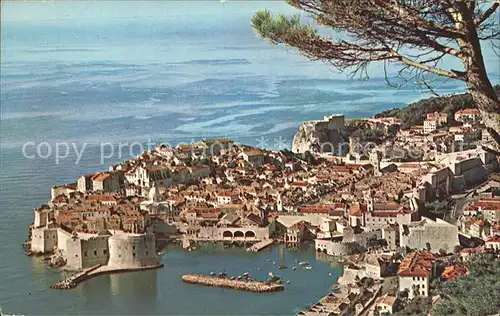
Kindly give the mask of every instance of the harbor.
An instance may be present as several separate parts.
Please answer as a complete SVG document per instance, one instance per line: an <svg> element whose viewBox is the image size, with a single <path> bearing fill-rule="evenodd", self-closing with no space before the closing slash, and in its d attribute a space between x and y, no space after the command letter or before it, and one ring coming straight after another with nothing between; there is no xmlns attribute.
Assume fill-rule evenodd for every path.
<svg viewBox="0 0 500 316"><path fill-rule="evenodd" d="M265 282L250 280L245 280L229 279L224 277L216 276L207 276L201 275L189 274L187 275L183 275L182 279L184 283L202 285L206 286L215 287L225 288L237 290L255 292L260 293L271 292L284 291L284 285L270 282Z"/></svg>

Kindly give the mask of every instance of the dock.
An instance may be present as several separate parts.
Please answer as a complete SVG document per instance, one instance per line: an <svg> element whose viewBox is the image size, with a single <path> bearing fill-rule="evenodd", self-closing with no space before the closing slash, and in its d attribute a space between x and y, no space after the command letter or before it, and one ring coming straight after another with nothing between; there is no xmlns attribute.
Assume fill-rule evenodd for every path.
<svg viewBox="0 0 500 316"><path fill-rule="evenodd" d="M191 274L189 275L183 275L182 279L184 283L193 284L197 284L206 286L215 287L225 288L237 290L255 292L260 293L282 291L284 290L284 286L280 284L271 283L267 282L253 281L239 280L233 280L216 276L212 276L196 275Z"/></svg>
<svg viewBox="0 0 500 316"><path fill-rule="evenodd" d="M266 239L268 240L263 240L257 243L246 249L247 252L258 252L271 245L275 241L272 239Z"/></svg>
<svg viewBox="0 0 500 316"><path fill-rule="evenodd" d="M99 265L94 266L72 275L67 278L56 283L49 288L55 289L59 289L63 290L72 289L76 287L80 283L93 277L106 274L111 274L127 272L132 272L141 271L160 268L163 267L163 264L158 264L158 265L139 267L119 267Z"/></svg>
<svg viewBox="0 0 500 316"><path fill-rule="evenodd" d="M100 268L101 266L102 265L97 265L92 267L75 274L51 286L51 288L56 289L71 289L76 287L79 282L84 280L91 272L96 270Z"/></svg>

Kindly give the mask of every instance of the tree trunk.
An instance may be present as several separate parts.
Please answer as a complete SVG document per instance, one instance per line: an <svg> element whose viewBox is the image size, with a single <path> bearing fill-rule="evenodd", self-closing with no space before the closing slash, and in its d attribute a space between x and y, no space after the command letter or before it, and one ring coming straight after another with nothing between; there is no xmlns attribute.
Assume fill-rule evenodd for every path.
<svg viewBox="0 0 500 316"><path fill-rule="evenodd" d="M470 8L465 1L462 5L462 17L464 21L465 40L459 39L458 41L464 53L463 61L465 62L466 72L466 82L471 94L473 100L481 112L482 117L487 130L496 142L498 148L500 145L500 102L492 85L488 77L482 53L481 46L477 31L477 27L474 22L474 11L475 3L469 3Z"/></svg>
<svg viewBox="0 0 500 316"><path fill-rule="evenodd" d="M497 144L497 146L500 146L500 103L497 96L495 99L479 91L471 90L471 93L473 100L477 105L481 113L483 121L488 131Z"/></svg>
<svg viewBox="0 0 500 316"><path fill-rule="evenodd" d="M500 101L491 83L488 78L482 57L480 58L476 58L468 65L467 78L467 84L473 100L477 106L481 113L483 121L488 131L497 144L497 146L500 146Z"/></svg>

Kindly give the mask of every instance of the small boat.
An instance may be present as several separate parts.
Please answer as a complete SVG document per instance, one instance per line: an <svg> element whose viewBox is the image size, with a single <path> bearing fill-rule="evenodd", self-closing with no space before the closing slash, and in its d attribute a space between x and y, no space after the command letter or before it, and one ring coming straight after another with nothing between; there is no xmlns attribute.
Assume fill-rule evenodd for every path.
<svg viewBox="0 0 500 316"><path fill-rule="evenodd" d="M227 273L225 272L221 272L220 274L219 272L219 277L223 278L227 277Z"/></svg>
<svg viewBox="0 0 500 316"><path fill-rule="evenodd" d="M268 259L265 261L270 262L272 261L272 259Z"/></svg>
<svg viewBox="0 0 500 316"><path fill-rule="evenodd" d="M262 269L259 267L256 269L259 271Z"/></svg>
<svg viewBox="0 0 500 316"><path fill-rule="evenodd" d="M210 276L216 276L216 273L214 272L210 272Z"/></svg>
<svg viewBox="0 0 500 316"><path fill-rule="evenodd" d="M278 267L281 271L283 269L287 269L287 266L283 265L281 265Z"/></svg>
<svg viewBox="0 0 500 316"><path fill-rule="evenodd" d="M307 266L310 264L307 262L299 262L299 266Z"/></svg>
<svg viewBox="0 0 500 316"><path fill-rule="evenodd" d="M157 252L157 255L161 256L165 254L165 252Z"/></svg>
<svg viewBox="0 0 500 316"><path fill-rule="evenodd" d="M328 275L331 276L333 274L330 272L328 272Z"/></svg>
<svg viewBox="0 0 500 316"><path fill-rule="evenodd" d="M273 261L272 264L275 265L276 265L276 262Z"/></svg>
<svg viewBox="0 0 500 316"><path fill-rule="evenodd" d="M304 269L307 270L312 270L312 266L305 266Z"/></svg>
<svg viewBox="0 0 500 316"><path fill-rule="evenodd" d="M287 279L286 284L290 284L290 281L288 280Z"/></svg>
<svg viewBox="0 0 500 316"><path fill-rule="evenodd" d="M239 276L238 275L237 280L241 280L242 278L242 276Z"/></svg>
<svg viewBox="0 0 500 316"><path fill-rule="evenodd" d="M271 272L268 273L269 277L273 277L273 273Z"/></svg>
<svg viewBox="0 0 500 316"><path fill-rule="evenodd" d="M249 276L249 272L245 272L241 275L245 276Z"/></svg>
<svg viewBox="0 0 500 316"><path fill-rule="evenodd" d="M231 276L233 277L230 277L230 280L235 280L235 276Z"/></svg>
<svg viewBox="0 0 500 316"><path fill-rule="evenodd" d="M296 267L294 265L292 268L293 271L296 271Z"/></svg>

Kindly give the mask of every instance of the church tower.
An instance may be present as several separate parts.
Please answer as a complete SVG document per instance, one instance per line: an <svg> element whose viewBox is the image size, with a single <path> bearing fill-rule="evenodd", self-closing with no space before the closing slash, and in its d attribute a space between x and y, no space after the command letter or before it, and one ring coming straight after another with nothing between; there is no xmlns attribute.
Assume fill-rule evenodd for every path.
<svg viewBox="0 0 500 316"><path fill-rule="evenodd" d="M370 164L372 164L374 172L374 176L379 176L381 175L380 166L380 159L379 152L374 150L370 152L369 157Z"/></svg>
<svg viewBox="0 0 500 316"><path fill-rule="evenodd" d="M364 199L367 206L367 211L369 212L373 212L374 210L374 198L373 198L371 190L366 190L368 191L364 191Z"/></svg>

